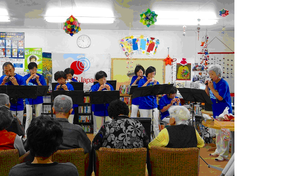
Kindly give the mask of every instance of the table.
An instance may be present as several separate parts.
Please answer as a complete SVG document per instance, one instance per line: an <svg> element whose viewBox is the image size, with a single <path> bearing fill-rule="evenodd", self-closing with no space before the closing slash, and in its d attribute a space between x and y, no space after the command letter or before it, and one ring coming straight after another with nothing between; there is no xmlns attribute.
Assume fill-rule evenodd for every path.
<svg viewBox="0 0 300 176"><path fill-rule="evenodd" d="M223 129L221 128L226 128L230 130L231 134L232 141L231 146L232 144L231 155L232 157L234 153L234 122L229 121L225 121L209 120L205 120L207 121L202 121L202 125L206 126L204 127L213 128L219 130Z"/></svg>

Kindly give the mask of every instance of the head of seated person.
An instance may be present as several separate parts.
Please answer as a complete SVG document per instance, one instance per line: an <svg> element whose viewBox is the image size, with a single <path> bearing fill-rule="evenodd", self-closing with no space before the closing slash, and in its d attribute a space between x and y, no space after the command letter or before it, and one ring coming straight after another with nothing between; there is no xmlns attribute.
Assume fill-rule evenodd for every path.
<svg viewBox="0 0 300 176"><path fill-rule="evenodd" d="M0 106L0 131L5 130L12 124L13 118L13 117L8 107L6 106Z"/></svg>
<svg viewBox="0 0 300 176"><path fill-rule="evenodd" d="M52 163L52 154L57 151L59 147L63 140L62 136L63 136L62 126L53 118L49 116L41 115L41 116L34 118L33 119L27 131L27 139L30 151L30 152L34 157L34 159L32 163L38 163L43 164L48 163Z"/></svg>
<svg viewBox="0 0 300 176"><path fill-rule="evenodd" d="M128 117L129 111L127 104L124 102L119 100L115 100L111 102L110 103L110 104L108 108L108 113L111 118L114 119L118 118L120 116L124 117Z"/></svg>
<svg viewBox="0 0 300 176"><path fill-rule="evenodd" d="M189 121L191 118L189 110L186 107L182 106L174 106L170 107L169 111L171 119L170 117L170 125L187 125Z"/></svg>
<svg viewBox="0 0 300 176"><path fill-rule="evenodd" d="M4 93L0 93L0 108L1 106L5 106L9 108L10 108L10 104L9 97L8 95Z"/></svg>
<svg viewBox="0 0 300 176"><path fill-rule="evenodd" d="M54 114L56 115L56 118L68 118L71 113L72 113L73 109L73 105L71 97L70 97L66 95L57 95L54 100L52 109Z"/></svg>

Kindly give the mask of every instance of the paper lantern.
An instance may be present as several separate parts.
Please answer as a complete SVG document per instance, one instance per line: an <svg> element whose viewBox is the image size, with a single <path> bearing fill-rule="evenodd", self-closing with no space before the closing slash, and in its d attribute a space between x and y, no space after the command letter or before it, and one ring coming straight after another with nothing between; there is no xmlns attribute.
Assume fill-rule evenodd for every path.
<svg viewBox="0 0 300 176"><path fill-rule="evenodd" d="M148 8L145 12L141 13L140 16L141 17L140 21L142 24L147 26L148 27L152 25L157 21L157 17L158 15L153 11L152 11Z"/></svg>
<svg viewBox="0 0 300 176"><path fill-rule="evenodd" d="M80 31L81 31L80 24L77 19L73 16L71 15L66 21L64 24L63 30L68 34L70 34L72 36Z"/></svg>

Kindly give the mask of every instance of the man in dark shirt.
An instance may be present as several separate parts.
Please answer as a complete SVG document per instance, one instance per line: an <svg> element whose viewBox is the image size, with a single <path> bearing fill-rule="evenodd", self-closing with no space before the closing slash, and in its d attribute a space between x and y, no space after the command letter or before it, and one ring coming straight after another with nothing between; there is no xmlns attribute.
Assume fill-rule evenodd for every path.
<svg viewBox="0 0 300 176"><path fill-rule="evenodd" d="M56 117L58 121L61 125L63 129L63 141L61 145L60 144L59 149L83 148L85 152L86 153L90 153L91 149L91 142L82 128L78 125L69 123L68 118L71 113L72 113L73 109L73 105L71 97L70 97L66 95L57 95L59 96L55 97L52 110Z"/></svg>
<svg viewBox="0 0 300 176"><path fill-rule="evenodd" d="M17 134L20 136L24 137L25 133L24 134L24 129L21 125L21 123L18 118L14 117L12 122L10 126L6 129L7 131L16 133ZM7 94L1 93L0 94L0 107L3 106L7 106L5 107L10 108L10 104L9 97Z"/></svg>

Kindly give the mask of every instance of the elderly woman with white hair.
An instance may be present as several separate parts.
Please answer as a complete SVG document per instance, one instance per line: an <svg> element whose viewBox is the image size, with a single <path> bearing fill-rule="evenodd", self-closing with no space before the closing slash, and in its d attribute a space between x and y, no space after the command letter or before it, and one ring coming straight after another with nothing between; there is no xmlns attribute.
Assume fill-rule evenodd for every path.
<svg viewBox="0 0 300 176"><path fill-rule="evenodd" d="M225 108L228 107L228 113L232 113L231 99L230 94L229 86L227 82L223 79L221 77L222 69L220 65L213 65L208 68L209 77L211 78L211 81L207 80L206 82L206 86L205 90L207 94L210 98L212 102L213 118L217 118L220 114L222 114ZM230 133L228 129L223 129L221 130L216 130L216 145L217 147L214 153L210 154L210 156L218 157L214 160L221 161L226 160L228 156L229 152L229 139Z"/></svg>
<svg viewBox="0 0 300 176"><path fill-rule="evenodd" d="M191 119L190 113L186 107L180 106L173 106L169 109L170 117L175 119L175 125L170 126L163 129L154 140L149 143L149 148L153 147L154 146L162 147L175 148L185 148L196 147L200 148L204 146L205 145L204 141L194 127L192 126L187 125L189 120Z"/></svg>

